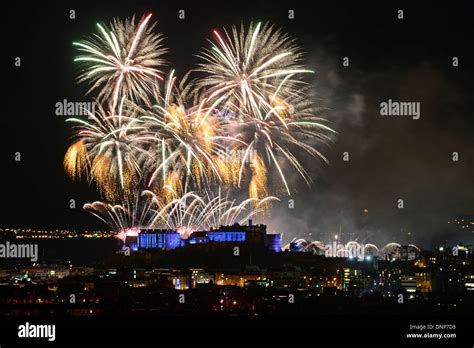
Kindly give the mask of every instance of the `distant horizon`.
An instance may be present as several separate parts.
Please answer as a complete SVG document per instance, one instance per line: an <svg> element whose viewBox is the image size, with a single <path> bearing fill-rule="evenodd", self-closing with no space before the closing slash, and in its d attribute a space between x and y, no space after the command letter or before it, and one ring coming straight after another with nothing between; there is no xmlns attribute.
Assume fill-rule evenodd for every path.
<svg viewBox="0 0 474 348"><path fill-rule="evenodd" d="M376 245L380 246L384 244L397 243L403 246L411 244L418 246L423 250L431 251L436 250L441 246L453 247L457 245L462 245L470 247L474 247L474 241L469 241L468 239L455 241L450 243L445 240L433 240L431 245L427 246L411 242L401 242L394 239L385 243L375 243ZM115 230L99 229L90 230L68 229L39 229L39 230L28 228L0 228L0 232L7 232L3 230L19 230L23 232L27 230L34 230L34 233L45 233L59 231L74 232L80 234L87 232L105 232L113 234L118 234ZM333 238L328 237L326 238L302 238L294 237L293 239L287 240L282 239L282 244L288 244L293 240L304 239L310 242L330 242L337 240L342 243L347 243L351 241L356 241L358 240ZM142 230L169 230L169 229L157 227L138 227ZM370 239L359 243L368 244L375 244ZM115 236L99 237L102 238L112 238L117 239L116 235ZM275 234L276 232L267 231L268 234ZM221 226L213 228L217 230ZM263 223L264 227L268 225ZM282 233L282 238L284 237L284 233ZM234 225L226 225L230 227ZM243 227L247 225L239 225ZM197 233L201 231L193 231ZM24 237L24 239L28 239L28 237ZM83 237L79 235L78 237ZM64 236L63 238L68 238Z"/></svg>

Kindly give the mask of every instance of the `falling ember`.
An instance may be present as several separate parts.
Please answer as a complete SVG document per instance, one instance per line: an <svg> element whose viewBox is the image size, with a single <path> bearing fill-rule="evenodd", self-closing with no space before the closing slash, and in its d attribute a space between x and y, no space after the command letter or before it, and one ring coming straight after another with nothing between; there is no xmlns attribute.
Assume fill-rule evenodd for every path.
<svg viewBox="0 0 474 348"><path fill-rule="evenodd" d="M77 179L81 179L83 172L87 175L90 165L88 154L83 140L78 140L69 147L65 155L63 163L64 168L66 172L73 180Z"/></svg>
<svg viewBox="0 0 474 348"><path fill-rule="evenodd" d="M255 198L259 199L268 195L267 190L267 171L264 163L260 156L257 156L251 164L252 176L249 186L249 197Z"/></svg>

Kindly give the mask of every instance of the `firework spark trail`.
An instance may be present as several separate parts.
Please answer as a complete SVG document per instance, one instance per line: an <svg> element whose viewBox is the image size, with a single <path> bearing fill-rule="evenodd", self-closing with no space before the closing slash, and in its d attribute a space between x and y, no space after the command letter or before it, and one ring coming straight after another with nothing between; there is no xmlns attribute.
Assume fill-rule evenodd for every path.
<svg viewBox="0 0 474 348"><path fill-rule="evenodd" d="M138 194L128 196L121 204L112 205L105 202L97 201L90 203L86 203L83 208L85 210L97 217L105 223L117 233L116 237L124 242L126 237L131 235L135 236L140 233L141 227L150 225L154 217L153 211L151 209L150 201L147 196L142 195Z"/></svg>
<svg viewBox="0 0 474 348"><path fill-rule="evenodd" d="M255 27L252 23L246 33L242 24L239 32L234 26L231 35L225 30L225 39L218 32L213 31L218 43L211 42L212 47L203 51L200 56L205 62L200 64L198 71L208 74L198 82L199 87L207 89L208 100L219 98L223 100L224 106L231 114L240 116L226 119L224 127L233 130L238 138L247 144L238 174L238 187L242 184L246 167L250 167L249 196L254 197L264 196L267 192L266 184L267 180L268 166L274 166L288 194L292 193L282 165L287 161L309 184L311 180L305 169L293 152L302 150L312 156L327 161L323 154L317 149L316 144L331 142L331 137L326 134L335 132L324 124L325 120L314 116L316 110L308 98L308 88L301 79L301 75L313 72L299 64L301 57L301 50L285 35L267 24L262 27L259 22ZM248 155L256 151L255 161L249 161Z"/></svg>
<svg viewBox="0 0 474 348"><path fill-rule="evenodd" d="M214 177L219 181L223 181L223 167L219 165L219 160L228 158L227 145L234 142L247 145L236 137L224 135L220 119L214 116L213 112L219 100L210 105L206 104L207 99L197 99L200 103L196 105L190 97L192 86L186 85L186 77L180 85L176 87L176 78L172 70L166 85L165 97L160 99L158 104L154 105L151 111L140 111L144 114L139 118L144 121L145 130L140 138L147 141L155 149L153 158L161 158L161 162L157 165L152 163L155 167L148 181L148 187L161 174L163 182L166 182L169 174L180 173L185 177L185 185L186 189L191 179L198 188L203 184L208 184ZM172 168L171 172L166 168Z"/></svg>
<svg viewBox="0 0 474 348"><path fill-rule="evenodd" d="M139 119L129 116L124 116L121 102L117 114L110 114L100 107L96 113L88 112L89 120L70 118L66 122L74 122L78 129L77 136L81 139L72 145L65 155L64 164L66 170L71 177L80 177L82 172L89 176L89 181L95 181L99 189L108 200L115 201L123 194L127 194L132 191L140 179L141 171L139 164L139 158L147 152L142 149L140 142L132 135L143 129Z"/></svg>
<svg viewBox="0 0 474 348"><path fill-rule="evenodd" d="M261 29L261 22L254 26L252 22L246 33L243 23L239 32L236 27L232 27L232 36L224 29L226 41L217 30L213 32L217 42L210 41L212 48L203 50L199 56L204 62L199 65L198 71L205 72L206 76L198 81L198 87L207 89L210 101L215 98L223 97L224 107L233 104L242 112L251 113L262 119L264 114L270 112L284 124L283 120L270 104L269 96L279 94L285 96L298 95L302 82L300 78L301 74L313 72L298 63L302 57L300 50L290 38L266 23Z"/></svg>
<svg viewBox="0 0 474 348"><path fill-rule="evenodd" d="M285 126L268 113L261 121L252 114L243 114L240 120L230 120L227 126L235 130L239 138L248 144L239 172L239 185L243 179L244 167L249 163L246 157L253 152L257 153L256 159L250 163L253 167L252 172L256 172L255 168L264 168L259 171L263 172L268 170L267 166L274 165L289 195L290 189L282 166L286 162L298 172L309 185L312 180L299 160L303 151L312 157L319 158L328 163L328 161L318 148L320 144L329 144L332 140L331 136L335 131L328 127L325 120L313 115L317 111L312 103L302 96L289 97L286 101L274 101L274 109L285 121Z"/></svg>
<svg viewBox="0 0 474 348"><path fill-rule="evenodd" d="M143 192L151 197L153 209L156 215L152 223L153 226L160 226L179 231L182 236L186 238L194 231L207 230L221 226L225 226L237 223L241 224L257 214L264 212L264 206L270 202L278 200L278 198L271 196L266 197L262 199L250 198L244 200L237 204L235 199L230 201L228 195L222 196L220 190L217 196L209 191L202 195L197 194L193 192L188 192L182 195L175 195L174 199L167 203L163 203L160 198L150 191Z"/></svg>
<svg viewBox="0 0 474 348"><path fill-rule="evenodd" d="M89 175L90 161L88 153L86 148L84 139L78 140L69 147L64 157L63 165L65 170L73 180L79 180L83 177L84 173L86 177Z"/></svg>
<svg viewBox="0 0 474 348"><path fill-rule="evenodd" d="M113 205L99 201L85 204L84 209L99 218L121 236L128 231L140 231L140 229L163 228L176 230L186 239L193 231L206 230L236 223L241 224L257 214L264 212L264 206L270 201L275 201L279 199L271 196L261 199L249 198L237 204L235 200L230 200L228 194L221 197L220 189L217 196L210 192L200 195L193 192L188 192L180 195L174 191L174 198L168 202L164 201L162 197L151 191L146 190L140 195L136 195L134 199L127 200L120 205Z"/></svg>
<svg viewBox="0 0 474 348"><path fill-rule="evenodd" d="M118 204L114 205L99 201L96 201L92 203L86 203L83 208L98 217L110 227L114 230L118 232L133 228L150 226L151 222L154 217L151 210L150 201L147 196L137 194L129 199L122 201L122 204Z"/></svg>
<svg viewBox="0 0 474 348"><path fill-rule="evenodd" d="M152 32L156 23L148 26L151 16L151 12L136 25L134 16L125 20L113 19L109 33L102 25L97 24L100 33L87 40L73 43L83 54L74 59L85 66L84 71L79 77L79 82L88 82L91 86L88 93L95 89L100 89L98 100L111 102L111 110L114 111L120 99L125 96L129 100L149 102L148 96L153 90L156 79L162 80L160 67L165 63L162 57L168 50L162 46L163 36Z"/></svg>

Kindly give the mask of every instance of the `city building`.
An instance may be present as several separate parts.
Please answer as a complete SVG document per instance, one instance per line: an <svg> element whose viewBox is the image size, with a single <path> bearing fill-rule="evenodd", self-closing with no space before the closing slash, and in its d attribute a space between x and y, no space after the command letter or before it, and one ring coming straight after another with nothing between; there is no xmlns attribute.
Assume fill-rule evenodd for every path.
<svg viewBox="0 0 474 348"><path fill-rule="evenodd" d="M266 225L254 225L250 219L247 226L236 223L230 226L224 226L206 231L197 231L193 233L186 239L181 237L178 231L172 230L164 230L144 229L138 234L137 241L138 249L154 249L171 250L179 247L221 243L243 243L250 246L260 246L272 251L277 252L281 252L281 234L267 234Z"/></svg>
<svg viewBox="0 0 474 348"><path fill-rule="evenodd" d="M409 274L402 274L400 278L401 288L404 290L409 293L416 293L417 287L417 280L415 275Z"/></svg>
<svg viewBox="0 0 474 348"><path fill-rule="evenodd" d="M160 249L167 250L174 249L181 246L181 239L180 235L177 231L171 230L159 230L145 229L140 232L138 236L138 249Z"/></svg>

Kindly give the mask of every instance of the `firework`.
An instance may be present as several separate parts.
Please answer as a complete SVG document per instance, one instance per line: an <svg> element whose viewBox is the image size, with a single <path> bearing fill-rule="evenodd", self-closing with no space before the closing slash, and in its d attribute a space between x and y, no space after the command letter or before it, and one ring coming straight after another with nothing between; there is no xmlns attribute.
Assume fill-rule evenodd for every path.
<svg viewBox="0 0 474 348"><path fill-rule="evenodd" d="M328 164L328 161L319 148L319 144L328 145L332 140L332 135L336 132L326 125L326 120L315 115L319 110L315 109L312 103L303 96L288 97L285 101L274 101L273 111L279 113L280 119L275 118L270 111L261 119L253 114L242 114L241 118L227 121L226 127L233 129L237 137L247 144L244 150L239 173L239 186L244 177L246 167L250 167L251 179L250 186L251 196L260 192L265 193L266 177L269 166L274 166L288 194L290 194L290 188L285 173L292 168L310 185L311 179L304 167L300 162L300 157L305 153L314 158L319 158ZM249 157L253 154L253 158Z"/></svg>
<svg viewBox="0 0 474 348"><path fill-rule="evenodd" d="M271 195L262 199L250 198L244 200L239 203L235 200L229 199L229 195L222 196L220 192L216 195L209 191L203 194L197 194L193 192L188 192L180 196L177 194L171 202L163 203L160 197L149 191L143 192L150 196L152 209L155 213L151 225L176 230L180 233L182 237L186 238L195 231L207 230L237 223L241 224L245 221L254 216L265 211L265 206L272 201L279 200Z"/></svg>
<svg viewBox="0 0 474 348"><path fill-rule="evenodd" d="M326 255L326 257L344 257L361 259L374 257L379 259L392 260L400 258L401 246L398 242L391 242L380 248L372 243L366 243L355 240L350 240L344 244L334 241L327 243L319 241L311 241L301 238L293 238L290 242L283 246L282 245L282 250L289 250L293 247L306 252L312 252L319 255ZM417 253L421 252L421 250L417 245L409 244L406 248L407 252L411 253L411 257L415 258Z"/></svg>
<svg viewBox="0 0 474 348"><path fill-rule="evenodd" d="M123 199L121 204L117 204L113 205L105 202L98 201L91 203L86 203L83 208L101 220L116 232L116 238L123 240L128 236L137 236L142 226L150 226L155 214L151 209L149 197L144 195L136 194Z"/></svg>
<svg viewBox="0 0 474 348"><path fill-rule="evenodd" d="M129 100L148 102L148 94L152 92L157 79L162 80L160 67L165 63L161 56L168 50L162 46L163 36L152 31L156 23L149 25L151 14L147 14L137 25L134 17L124 20L114 19L110 26L110 30L98 23L99 33L87 40L73 43L81 53L74 61L84 64L84 71L79 77L79 82L88 82L91 86L89 92L95 89L99 89L98 100L107 101L111 103L111 110L115 110L120 99L125 96Z"/></svg>
<svg viewBox="0 0 474 348"><path fill-rule="evenodd" d="M278 200L276 197L269 196L262 199L251 198L244 200L237 204L235 200L230 200L229 195L221 196L220 189L218 195L208 192L203 195L192 192L188 192L181 195L173 191L173 199L169 201L164 200L162 196L146 189L139 195L135 195L133 199L126 200L120 205L113 205L99 201L85 204L84 209L96 216L104 222L117 233L117 237L121 238L142 229L159 228L172 229L178 231L182 237L186 238L195 231L207 230L236 223L241 224L259 213L263 213L268 202Z"/></svg>
<svg viewBox="0 0 474 348"><path fill-rule="evenodd" d="M115 201L134 190L134 186L139 182L141 171L139 164L139 159L146 154L134 136L143 128L139 120L131 116L123 116L123 103L121 103L117 114L112 114L99 107L95 114L88 111L88 121L72 117L66 121L76 123L78 141L71 146L65 156L64 163L66 170L73 178L78 177L82 174L87 174L90 181L94 181L105 198L111 201Z"/></svg>
<svg viewBox="0 0 474 348"><path fill-rule="evenodd" d="M271 105L273 96L283 95L284 97L298 94L298 89L303 81L299 78L301 74L313 72L298 63L302 57L301 51L287 35L267 24L262 27L260 22L256 25L251 24L247 32L242 24L239 32L236 27L232 27L231 34L224 29L224 35L215 30L214 35L216 42L211 41L211 49L206 49L198 56L205 61L199 65L198 71L205 72L206 76L199 81L199 87L208 89L208 99L222 98L225 108L231 107L243 112L258 114L261 119L266 112L273 113L278 119L280 116Z"/></svg>
<svg viewBox="0 0 474 348"><path fill-rule="evenodd" d="M75 141L67 150L63 164L66 172L75 180L85 177L95 184L107 203L99 201L84 205L84 209L98 217L116 231L119 238L138 234L142 228L165 228L177 230L185 238L195 231L241 222L268 209L276 197L268 196L273 187L270 173L276 172L289 195L291 189L286 175L289 170L297 171L309 185L311 179L302 163L301 153L327 161L319 149L319 144L329 144L334 131L326 125L325 120L315 115L320 111L312 103L308 85L302 79L312 71L301 64L303 54L292 39L269 24L251 24L247 30L243 26L221 33L214 31L215 41L199 55L203 61L197 70L206 75L190 81L187 73L179 84L173 69L164 80L160 70L164 63L162 57L166 50L162 45L163 35L154 33L149 14L136 23L134 17L123 21L115 18L108 29L98 23L99 33L86 41L73 43L81 53L76 59L84 69L78 81L90 83L89 91L98 90L98 112L88 112L88 119L71 118L76 127ZM249 198L238 202L229 196L246 184ZM221 185L229 192L224 196L220 194Z"/></svg>
<svg viewBox="0 0 474 348"><path fill-rule="evenodd" d="M287 35L267 24L262 27L260 23L256 25L251 24L247 32L242 24L239 32L234 26L229 34L226 30L224 36L215 30L216 43L211 41L212 47L199 55L204 61L200 66L199 70L208 74L198 82L199 87L207 89L205 96L211 101L215 99L220 100L219 106L226 114L224 125L227 133L231 132L246 145L238 144L234 150L243 150L238 175L238 187L242 184L245 174L249 172L249 195L254 198L266 196L267 192L267 180L268 166L274 166L279 175L288 194L290 189L283 164L288 163L310 184L310 177L294 153L301 150L312 156L328 161L315 145L328 142L332 139L327 133L335 132L325 124L323 119L313 116L316 111L309 97L308 88L301 79L302 75L312 72L299 63L302 58L301 51ZM254 159L250 160L250 154L255 154Z"/></svg>
<svg viewBox="0 0 474 348"><path fill-rule="evenodd" d="M85 140L81 139L72 144L67 151L64 158L63 165L66 172L73 180L78 179L79 181L84 174L87 176L89 171L90 166L90 162L89 158L85 144Z"/></svg>
<svg viewBox="0 0 474 348"><path fill-rule="evenodd" d="M149 111L141 111L143 115L139 118L144 122L144 130L141 139L148 142L152 159L160 159L160 161L152 160L151 166L153 170L148 181L148 187L160 177L164 185L170 181L169 175L175 176L179 175L184 178L184 188L193 183L198 189L209 183L215 178L219 181L225 181L230 177L225 172L229 170L223 163L227 157L227 147L230 143L235 142L247 145L233 136L224 135L220 119L214 115L217 102L209 106L206 99L193 98L192 84L186 84L186 78L177 86L173 70L167 80L164 97L159 97L158 103Z"/></svg>

